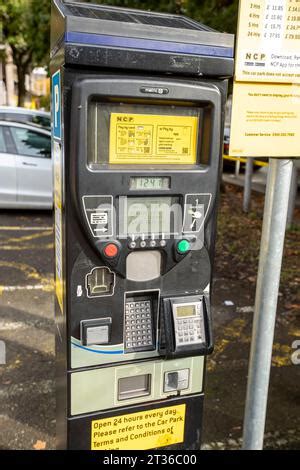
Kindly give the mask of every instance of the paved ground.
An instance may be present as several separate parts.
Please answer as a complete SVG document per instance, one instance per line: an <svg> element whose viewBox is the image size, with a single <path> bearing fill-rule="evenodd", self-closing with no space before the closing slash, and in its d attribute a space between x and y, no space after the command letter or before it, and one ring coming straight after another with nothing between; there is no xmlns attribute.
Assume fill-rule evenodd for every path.
<svg viewBox="0 0 300 470"><path fill-rule="evenodd" d="M0 366L0 449L31 449L37 447L53 448L55 444L55 408L54 385L54 329L53 306L53 234L51 213L19 212L2 212L0 218L0 338L6 342L7 366Z"/></svg>
<svg viewBox="0 0 300 470"><path fill-rule="evenodd" d="M50 213L11 212L0 213L0 339L5 341L7 349L7 365L0 367L0 449L10 449L55 448L54 351L53 290L52 270L53 266L53 242L52 217ZM216 350L208 362L207 388L204 427L204 449L234 449L240 446L241 434L254 295L254 284L248 285L238 279L216 276L214 292L214 328L216 336ZM266 448L300 449L300 366L291 365L292 341L300 338L300 326L293 317L286 315L283 307L279 307L275 341L267 425ZM230 299L235 305L227 306L223 303Z"/></svg>
<svg viewBox="0 0 300 470"><path fill-rule="evenodd" d="M235 282L226 278L216 278L214 286L214 313L215 349L214 353L208 360L207 388L205 408L204 427L204 449L238 449L241 445L241 440L249 353L252 322L254 290L246 285L242 287L239 281ZM266 429L265 447L271 449L300 449L300 365L293 365L291 359L293 341L300 338L300 322L288 317L283 307L279 306L274 343ZM224 305L225 300L230 300L234 302L233 306Z"/></svg>

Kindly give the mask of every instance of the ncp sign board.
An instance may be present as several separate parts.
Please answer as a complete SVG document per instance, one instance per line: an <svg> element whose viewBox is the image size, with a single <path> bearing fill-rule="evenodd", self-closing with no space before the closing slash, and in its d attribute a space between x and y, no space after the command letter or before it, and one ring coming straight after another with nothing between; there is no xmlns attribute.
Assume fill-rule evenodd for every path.
<svg viewBox="0 0 300 470"><path fill-rule="evenodd" d="M235 80L240 81L252 81L286 83L300 83L300 2L296 0L240 0L236 57Z"/></svg>
<svg viewBox="0 0 300 470"><path fill-rule="evenodd" d="M235 82L234 86L231 125L230 148L230 156L255 157L300 157L300 85L261 83L253 83Z"/></svg>
<svg viewBox="0 0 300 470"><path fill-rule="evenodd" d="M237 42L235 78L233 93L233 105L231 123L230 152L231 156L254 157L300 157L300 2L295 0L240 0Z"/></svg>

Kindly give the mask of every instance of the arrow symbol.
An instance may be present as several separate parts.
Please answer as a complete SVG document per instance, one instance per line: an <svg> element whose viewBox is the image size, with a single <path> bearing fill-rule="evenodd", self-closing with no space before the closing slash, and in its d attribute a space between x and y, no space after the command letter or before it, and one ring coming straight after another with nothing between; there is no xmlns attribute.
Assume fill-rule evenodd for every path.
<svg viewBox="0 0 300 470"><path fill-rule="evenodd" d="M95 229L95 231L103 232L107 232L109 230L106 228L101 228L99 229Z"/></svg>
<svg viewBox="0 0 300 470"><path fill-rule="evenodd" d="M197 218L196 220L195 218L190 226L191 230L193 228L196 223Z"/></svg>

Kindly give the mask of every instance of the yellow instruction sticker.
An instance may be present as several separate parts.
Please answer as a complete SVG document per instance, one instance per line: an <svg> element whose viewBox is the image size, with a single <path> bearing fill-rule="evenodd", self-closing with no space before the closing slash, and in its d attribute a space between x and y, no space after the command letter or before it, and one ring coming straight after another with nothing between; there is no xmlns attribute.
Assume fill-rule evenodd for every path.
<svg viewBox="0 0 300 470"><path fill-rule="evenodd" d="M234 156L249 157L283 157L288 158L300 156L300 85L279 84L263 83L265 84L236 82L233 88L233 99L231 123L230 144L230 155Z"/></svg>
<svg viewBox="0 0 300 470"><path fill-rule="evenodd" d="M109 157L109 163L114 164L196 164L197 141L198 117L184 116L160 115L131 114L123 113L112 113L110 120L110 134Z"/></svg>
<svg viewBox="0 0 300 470"><path fill-rule="evenodd" d="M91 426L91 450L144 450L167 446L173 444L184 442L185 409L187 405L183 404L174 406L155 409L92 421Z"/></svg>

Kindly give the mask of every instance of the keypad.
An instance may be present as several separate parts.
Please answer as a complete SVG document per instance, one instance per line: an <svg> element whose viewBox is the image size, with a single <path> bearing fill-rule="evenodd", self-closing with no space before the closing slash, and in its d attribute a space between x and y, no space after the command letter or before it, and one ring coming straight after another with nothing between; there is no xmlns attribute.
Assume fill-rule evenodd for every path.
<svg viewBox="0 0 300 470"><path fill-rule="evenodd" d="M177 318L177 325L176 329L177 331L177 335L179 343L184 344L198 343L203 341L200 316L190 318Z"/></svg>
<svg viewBox="0 0 300 470"><path fill-rule="evenodd" d="M154 346L152 322L151 301L149 300L141 300L137 301L127 301L125 304L125 350L130 350L134 349L145 350L152 349Z"/></svg>
<svg viewBox="0 0 300 470"><path fill-rule="evenodd" d="M203 327L202 320L202 305L200 301L194 304L195 311L195 315L191 316L183 317L178 317L176 314L176 304L175 307L175 323L176 335L179 345L186 345L204 342L205 340Z"/></svg>

